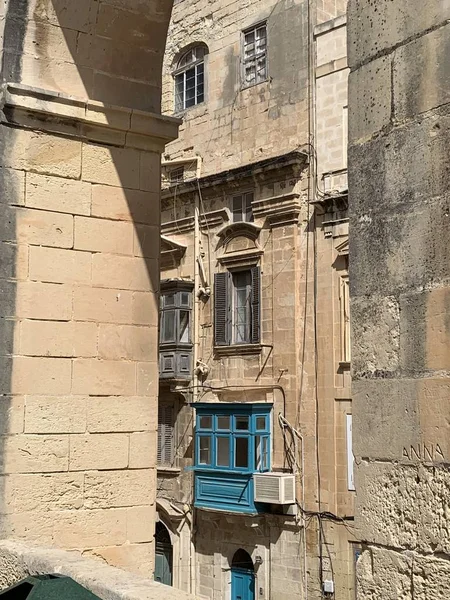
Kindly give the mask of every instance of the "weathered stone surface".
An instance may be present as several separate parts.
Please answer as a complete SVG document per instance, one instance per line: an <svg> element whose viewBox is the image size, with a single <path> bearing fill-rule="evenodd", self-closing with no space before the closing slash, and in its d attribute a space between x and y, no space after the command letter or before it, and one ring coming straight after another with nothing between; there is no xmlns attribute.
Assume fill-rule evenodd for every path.
<svg viewBox="0 0 450 600"><path fill-rule="evenodd" d="M349 112L349 134L354 142L366 140L384 128L388 126L391 120L391 59L387 57L381 57L360 68L349 75L349 93L355 100Z"/></svg>
<svg viewBox="0 0 450 600"><path fill-rule="evenodd" d="M27 173L26 180L26 198L25 203L27 207L59 212L86 215L90 215L91 193L91 186L89 183L62 178L58 178L39 175L32 173Z"/></svg>
<svg viewBox="0 0 450 600"><path fill-rule="evenodd" d="M156 465L156 436L151 432L137 432L130 435L129 467L132 469L141 469L146 468L150 469Z"/></svg>
<svg viewBox="0 0 450 600"><path fill-rule="evenodd" d="M151 506L137 506L127 509L127 538L130 543L148 543L154 541L154 530L153 523L155 519L155 505Z"/></svg>
<svg viewBox="0 0 450 600"><path fill-rule="evenodd" d="M2 473L6 474L19 473L42 473L64 471L68 471L69 445L68 436L54 436L50 435L46 436L32 435L15 435L2 438L3 453L1 458L2 464Z"/></svg>
<svg viewBox="0 0 450 600"><path fill-rule="evenodd" d="M28 282L18 282L16 290L16 295L15 310L17 317L32 319L53 320L70 320L72 313L72 287L69 285L65 285L27 281ZM2 311L2 315L7 313Z"/></svg>
<svg viewBox="0 0 450 600"><path fill-rule="evenodd" d="M147 223L152 224L158 211L159 201L158 195L153 192L149 192L119 188L107 185L92 185L92 216L118 220L131 221L135 223Z"/></svg>
<svg viewBox="0 0 450 600"><path fill-rule="evenodd" d="M381 550L373 548L364 551L358 561L357 584L358 598L366 600L413 600L412 583L412 557L387 550Z"/></svg>
<svg viewBox="0 0 450 600"><path fill-rule="evenodd" d="M82 284L91 282L91 254L86 252L67 250L62 250L55 248L33 247L30 250L30 256L29 273L32 280L44 282L67 283L73 283Z"/></svg>
<svg viewBox="0 0 450 600"><path fill-rule="evenodd" d="M32 320L34 321L23 321L20 325L20 351L22 355L29 356L79 357L93 357L97 355L97 325L93 323L55 322Z"/></svg>
<svg viewBox="0 0 450 600"><path fill-rule="evenodd" d="M357 482L358 488L357 505L359 525L364 539L380 545L420 551L427 553L440 552L450 554L450 532L448 525L450 510L449 502L450 474L447 466L411 466L364 462L357 466Z"/></svg>
<svg viewBox="0 0 450 600"><path fill-rule="evenodd" d="M66 433L84 433L86 430L86 409L89 399L85 397L67 396L56 396L52 397L40 396L26 396L25 399L26 408L25 413L25 433L47 434Z"/></svg>
<svg viewBox="0 0 450 600"><path fill-rule="evenodd" d="M159 279L156 259L145 259L111 255L107 254L94 254L92 260L92 275L93 281L95 286L140 291L155 291L159 289Z"/></svg>
<svg viewBox="0 0 450 600"><path fill-rule="evenodd" d="M75 217L75 226L74 249L115 254L120 254L133 256L134 236L133 224L129 223L119 223L103 219L99 219L82 217Z"/></svg>
<svg viewBox="0 0 450 600"><path fill-rule="evenodd" d="M99 335L98 339L99 347L99 357L110 360L117 360L124 359L140 361L157 361L157 345L152 342L155 332L148 327L142 326L129 326L106 324L99 325Z"/></svg>
<svg viewBox="0 0 450 600"><path fill-rule="evenodd" d="M69 466L71 471L86 470L92 469L97 470L123 469L128 466L129 438L127 434L88 434L86 435L72 435L70 438L70 451Z"/></svg>
<svg viewBox="0 0 450 600"><path fill-rule="evenodd" d="M72 393L77 394L102 395L120 395L131 396L135 393L136 385L136 369L135 364L121 361L110 361L90 359L75 359L73 362L73 376Z"/></svg>
<svg viewBox="0 0 450 600"><path fill-rule="evenodd" d="M83 495L84 473L57 473L45 474L33 473L4 477L2 483L5 504L4 509L6 514L30 512L34 511L77 510L83 506Z"/></svg>
<svg viewBox="0 0 450 600"><path fill-rule="evenodd" d="M399 362L400 338L399 304L395 297L389 297L381 298L375 295L374 296L355 299L352 305L353 322L352 341L352 351L355 357L353 364L354 373L357 378L360 374L372 375L378 372L386 374L397 370ZM371 325L367 326L368 321Z"/></svg>
<svg viewBox="0 0 450 600"><path fill-rule="evenodd" d="M84 144L83 149L83 164L82 177L84 181L88 181L94 183L98 183L133 189L139 189L139 152L133 149L111 148L96 145Z"/></svg>
<svg viewBox="0 0 450 600"><path fill-rule="evenodd" d="M401 121L438 107L450 102L450 75L448 67L448 54L450 30L450 23L436 30L428 33L398 49L395 55L393 66L393 90L396 121ZM447 17L450 18L450 4Z"/></svg>
<svg viewBox="0 0 450 600"><path fill-rule="evenodd" d="M143 397L91 397L88 402L87 407L87 430L92 433L121 432L156 431L157 425L157 416L154 408L156 405L156 399L150 396Z"/></svg>
<svg viewBox="0 0 450 600"><path fill-rule="evenodd" d="M419 0L407 0L399 4L386 0L380 0L376 2L355 0L348 0L348 18L349 38L348 53L350 66L354 67L380 53L394 48L430 29L444 23L450 16L450 5L447 0L429 0L425 5Z"/></svg>
<svg viewBox="0 0 450 600"><path fill-rule="evenodd" d="M154 473L144 469L145 470L127 471L106 471L98 473L87 473L85 477L84 494L86 508L94 509L107 508L130 507L144 506L149 504L150 499L154 497L156 483ZM154 514L151 514L150 526L153 527ZM139 524L143 525L144 522L142 518Z"/></svg>
<svg viewBox="0 0 450 600"><path fill-rule="evenodd" d="M81 142L78 141L31 131L17 129L3 128L0 146L3 166L15 169L74 179L79 179L81 172Z"/></svg>
<svg viewBox="0 0 450 600"><path fill-rule="evenodd" d="M91 287L83 286L75 286L73 292L73 316L75 320L100 322L107 323L130 323L132 311L132 292L123 290Z"/></svg>
<svg viewBox="0 0 450 600"><path fill-rule="evenodd" d="M19 356L14 359L12 374L11 391L16 394L66 394L70 393L71 385L71 359L57 358L27 357Z"/></svg>

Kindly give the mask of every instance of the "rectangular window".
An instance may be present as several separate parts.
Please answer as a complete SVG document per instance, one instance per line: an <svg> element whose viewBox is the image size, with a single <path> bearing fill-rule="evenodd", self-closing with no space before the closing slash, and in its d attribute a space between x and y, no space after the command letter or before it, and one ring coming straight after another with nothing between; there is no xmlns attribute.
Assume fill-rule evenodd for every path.
<svg viewBox="0 0 450 600"><path fill-rule="evenodd" d="M354 458L352 446L352 415L346 414L347 448L347 469L348 491L355 491L354 476Z"/></svg>
<svg viewBox="0 0 450 600"><path fill-rule="evenodd" d="M340 314L341 336L341 361L347 363L351 361L351 343L350 320L350 305L349 282L348 275L340 278Z"/></svg>
<svg viewBox="0 0 450 600"><path fill-rule="evenodd" d="M232 201L233 203L233 222L253 222L254 219L252 209L252 202L254 198L253 192L248 192L233 197Z"/></svg>
<svg viewBox="0 0 450 600"><path fill-rule="evenodd" d="M158 465L172 466L174 459L174 405L172 404L160 403L158 409L158 434L157 457L157 461Z"/></svg>
<svg viewBox="0 0 450 600"><path fill-rule="evenodd" d="M170 170L169 175L170 183L176 183L183 182L184 180L184 166L183 166Z"/></svg>
<svg viewBox="0 0 450 600"><path fill-rule="evenodd" d="M204 63L201 62L176 75L175 76L175 109L177 112L201 103L204 101Z"/></svg>
<svg viewBox="0 0 450 600"><path fill-rule="evenodd" d="M256 344L260 342L260 270L258 266L248 270L231 273L219 273L215 275L215 319L214 326L216 346L224 346L244 344Z"/></svg>
<svg viewBox="0 0 450 600"><path fill-rule="evenodd" d="M266 80L268 76L267 61L267 25L264 23L243 32L243 83L244 87L250 86L262 82Z"/></svg>

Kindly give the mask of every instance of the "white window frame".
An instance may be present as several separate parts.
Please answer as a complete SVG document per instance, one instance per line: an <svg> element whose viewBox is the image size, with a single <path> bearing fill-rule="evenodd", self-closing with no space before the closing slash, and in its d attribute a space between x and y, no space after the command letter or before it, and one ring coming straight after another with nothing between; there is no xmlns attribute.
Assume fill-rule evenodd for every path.
<svg viewBox="0 0 450 600"><path fill-rule="evenodd" d="M267 81L269 76L268 73L269 69L268 58L268 33L267 22L262 22L244 30L243 29L242 35L241 54L242 58L241 63L241 70L242 88L247 88ZM263 50L258 51L256 46L258 33L263 30L265 33L264 37L265 43ZM247 81L247 74L248 68L251 63L254 63L255 79L251 81ZM252 43L247 41L247 37L253 34L254 36L254 50L253 54L248 54L248 47ZM264 60L264 71L263 75L259 74L258 69L258 60L262 59Z"/></svg>
<svg viewBox="0 0 450 600"><path fill-rule="evenodd" d="M184 52L181 56L177 64L177 69L173 72L174 84L174 92L175 112L178 113L203 103L206 97L206 64L207 48L203 45L198 45ZM193 69L195 78L194 87L194 103L188 106L187 103L187 73ZM182 97L178 94L177 87L180 80L182 76ZM184 60L190 53L194 55L192 61L182 64ZM203 83L199 84L198 79L201 74L203 77ZM199 93L199 87L203 84L203 92ZM197 58L197 52L201 55ZM202 73L199 72L202 66Z"/></svg>
<svg viewBox="0 0 450 600"><path fill-rule="evenodd" d="M350 301L349 278L348 274L340 277L340 317L341 339L341 363L351 363L351 341L350 318Z"/></svg>

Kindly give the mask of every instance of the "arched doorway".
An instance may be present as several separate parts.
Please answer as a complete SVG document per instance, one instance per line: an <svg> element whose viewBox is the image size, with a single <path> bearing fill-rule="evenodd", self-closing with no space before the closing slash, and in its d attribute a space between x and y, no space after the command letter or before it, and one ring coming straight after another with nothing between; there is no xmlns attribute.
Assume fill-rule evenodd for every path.
<svg viewBox="0 0 450 600"><path fill-rule="evenodd" d="M173 551L169 531L161 521L156 523L155 542L156 546L155 551L155 568L154 577L155 581L171 586L173 579L172 571L173 557Z"/></svg>
<svg viewBox="0 0 450 600"><path fill-rule="evenodd" d="M255 600L255 575L253 562L249 554L244 549L239 549L233 556L231 572L232 573L231 590L231 600Z"/></svg>

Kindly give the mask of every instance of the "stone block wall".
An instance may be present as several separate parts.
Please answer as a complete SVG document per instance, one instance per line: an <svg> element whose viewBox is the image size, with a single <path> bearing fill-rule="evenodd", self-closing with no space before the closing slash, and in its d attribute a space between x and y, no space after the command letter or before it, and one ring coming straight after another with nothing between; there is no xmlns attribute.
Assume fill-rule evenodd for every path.
<svg viewBox="0 0 450 600"><path fill-rule="evenodd" d="M450 108L448 54L450 3L446 1L349 3L349 60L351 69L349 99L350 146L349 153L350 203L350 264L354 353L353 387L355 402L354 448L357 459L357 521L365 547L358 571L358 597L362 599L425 598L447 598L450 590L444 576L450 554L447 542L449 477L448 393L449 345L448 310L449 247L448 192L449 183L448 150Z"/></svg>

